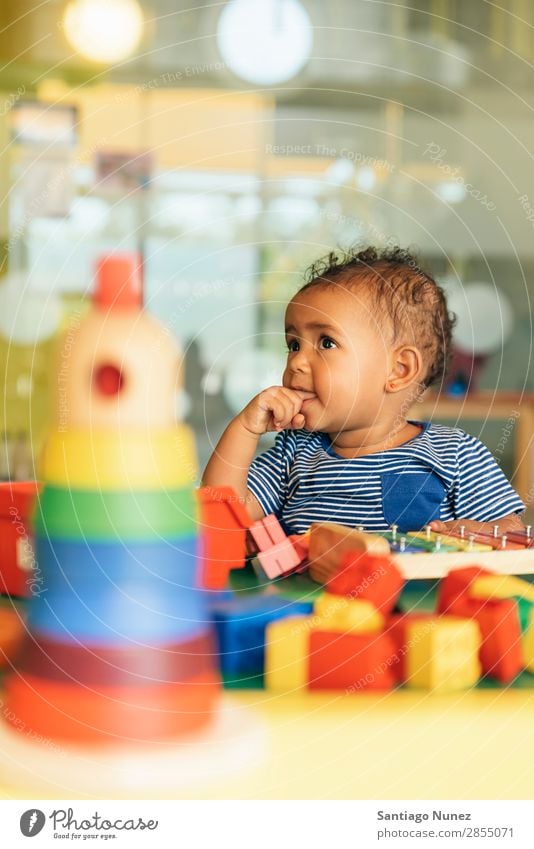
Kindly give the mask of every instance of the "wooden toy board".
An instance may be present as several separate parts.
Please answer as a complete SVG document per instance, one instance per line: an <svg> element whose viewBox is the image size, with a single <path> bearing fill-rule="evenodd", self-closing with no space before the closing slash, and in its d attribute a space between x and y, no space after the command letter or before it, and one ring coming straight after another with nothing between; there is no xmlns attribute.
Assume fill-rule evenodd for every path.
<svg viewBox="0 0 534 849"><path fill-rule="evenodd" d="M442 579L450 570L476 565L504 575L534 575L534 548L525 548L517 549L507 548L488 551L459 549L454 551L455 546L449 537L446 537L447 542L437 551L421 549L417 553L405 551L401 552L392 547L392 551L396 564L406 580L415 579ZM411 540L410 533L402 536L407 542L408 548ZM391 534L377 534L390 539Z"/></svg>

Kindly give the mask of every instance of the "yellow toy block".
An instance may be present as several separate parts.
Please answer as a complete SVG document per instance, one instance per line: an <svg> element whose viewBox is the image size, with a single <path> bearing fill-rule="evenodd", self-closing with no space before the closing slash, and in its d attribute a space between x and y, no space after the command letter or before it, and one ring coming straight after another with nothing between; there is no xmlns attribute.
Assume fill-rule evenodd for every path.
<svg viewBox="0 0 534 849"><path fill-rule="evenodd" d="M124 430L119 432L90 430L55 431L45 446L40 473L41 478L53 485L83 489L127 490L171 488L176 489L187 486L192 486L197 474L196 452L192 432L185 424L162 430Z"/></svg>
<svg viewBox="0 0 534 849"><path fill-rule="evenodd" d="M469 589L469 595L474 598L482 599L497 598L521 598L527 601L534 603L534 585L527 581L521 579L512 575L496 575L482 576L474 580Z"/></svg>
<svg viewBox="0 0 534 849"><path fill-rule="evenodd" d="M411 688L423 688L440 692L447 692L471 687L476 684L481 673L481 667L478 656L481 640L478 624L473 620L450 616L444 616L429 620L415 621L408 626L406 636L408 650L406 660L406 685Z"/></svg>
<svg viewBox="0 0 534 849"><path fill-rule="evenodd" d="M308 688L308 669L310 622L313 618L309 616L295 616L274 621L268 624L265 634L265 660L264 683L267 690L278 692L293 692Z"/></svg>
<svg viewBox="0 0 534 849"><path fill-rule="evenodd" d="M522 646L524 659L525 669L532 673L534 672L534 624L531 620L531 624L522 639Z"/></svg>
<svg viewBox="0 0 534 849"><path fill-rule="evenodd" d="M316 599L314 606L313 630L322 630L357 633L375 633L383 630L385 622L384 616L379 612L369 600L361 599L351 599L325 592Z"/></svg>

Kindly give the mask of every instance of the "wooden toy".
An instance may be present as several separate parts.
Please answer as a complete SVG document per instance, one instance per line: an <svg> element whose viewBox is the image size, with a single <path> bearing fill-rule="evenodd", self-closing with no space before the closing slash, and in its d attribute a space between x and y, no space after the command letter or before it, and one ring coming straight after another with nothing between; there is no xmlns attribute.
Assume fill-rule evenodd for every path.
<svg viewBox="0 0 534 849"><path fill-rule="evenodd" d="M265 666L264 681L266 689L276 692L295 692L307 688L308 680L309 648L310 624L314 617L307 616L290 616L268 623L265 632Z"/></svg>
<svg viewBox="0 0 534 849"><path fill-rule="evenodd" d="M480 630L476 621L450 616L429 619L409 620L406 624L406 637L408 647L405 666L406 682L408 687L416 688L420 687L432 691L447 692L472 687L478 682L481 670L479 655L481 640Z"/></svg>
<svg viewBox="0 0 534 849"><path fill-rule="evenodd" d="M36 558L47 592L30 600L26 632L13 672L6 677L5 717L16 732L22 728L50 741L73 744L119 745L171 741L209 727L217 713L220 689L213 634L205 594L198 585L201 544L194 487L197 472L193 434L184 424L174 424L173 401L180 374L178 351L169 333L139 308L138 268L123 257L111 257L100 263L95 303L64 341L59 362L56 419L44 452L42 468L44 488L35 513Z"/></svg>
<svg viewBox="0 0 534 849"><path fill-rule="evenodd" d="M395 686L396 680L392 667L394 663L394 646L387 634L344 634L328 631L311 631L310 636L309 659L309 690L343 690L348 693L354 693L366 690L388 690Z"/></svg>
<svg viewBox="0 0 534 849"><path fill-rule="evenodd" d="M227 585L230 571L245 566L245 546L247 530L253 525L245 506L230 487L205 487L198 490L204 542L201 581L202 586L211 589L224 589Z"/></svg>
<svg viewBox="0 0 534 849"><path fill-rule="evenodd" d="M388 555L375 555L367 552L355 553L348 552L342 557L340 567L327 582L326 586L329 592L339 595L349 596L354 599L366 599L372 602L377 609L383 613L388 613L393 609L404 585L404 580L401 573L392 557Z"/></svg>
<svg viewBox="0 0 534 849"><path fill-rule="evenodd" d="M524 531L501 533L497 522L491 534L474 534L462 529L442 535L433 533L428 526L425 531L402 534L393 526L389 532L380 535L388 540L397 564L405 579L432 578L443 578L451 571L475 565L489 569L496 573L513 575L534 574L534 539L531 526L527 526Z"/></svg>
<svg viewBox="0 0 534 849"><path fill-rule="evenodd" d="M355 529L333 523L318 523L311 526L310 532L308 557L310 565L310 574L312 578L320 583L324 583L336 569L343 554L347 552L367 551L374 554L389 554L389 544L380 536L363 533Z"/></svg>

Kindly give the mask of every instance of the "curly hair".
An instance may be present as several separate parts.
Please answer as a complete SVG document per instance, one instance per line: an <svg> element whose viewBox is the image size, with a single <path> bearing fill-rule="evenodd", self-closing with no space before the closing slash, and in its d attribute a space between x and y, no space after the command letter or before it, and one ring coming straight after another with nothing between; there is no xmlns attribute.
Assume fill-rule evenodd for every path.
<svg viewBox="0 0 534 849"><path fill-rule="evenodd" d="M426 367L426 373L420 382L425 388L443 379L450 361L452 334L455 318L448 310L444 291L429 272L422 269L415 254L396 246L379 250L371 245L363 249L353 249L340 253L332 252L312 264L306 272L306 282L299 290L298 294L316 286L343 286L351 289L362 288L371 294L376 307L385 309L390 319L395 341L409 333L421 351Z"/></svg>

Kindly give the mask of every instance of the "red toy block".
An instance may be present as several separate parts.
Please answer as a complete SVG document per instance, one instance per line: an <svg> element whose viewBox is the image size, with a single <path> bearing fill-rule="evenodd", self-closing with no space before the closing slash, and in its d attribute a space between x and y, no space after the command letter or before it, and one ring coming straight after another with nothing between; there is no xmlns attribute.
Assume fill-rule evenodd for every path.
<svg viewBox="0 0 534 849"><path fill-rule="evenodd" d="M26 596L30 594L29 587L33 574L33 561L31 539L31 515L40 486L38 482L31 481L27 482L0 482L0 593L15 596Z"/></svg>
<svg viewBox="0 0 534 849"><path fill-rule="evenodd" d="M200 585L208 589L224 589L227 584L230 570L244 567L245 563L246 533L252 522L246 508L231 487L205 487L198 490L203 549Z"/></svg>
<svg viewBox="0 0 534 849"><path fill-rule="evenodd" d="M389 613L395 605L404 585L404 580L399 570L391 557L384 555L375 555L364 552L348 552L343 555L339 569L326 583L327 590L331 593L339 595L348 595L352 598L358 598L367 599L373 603L378 610L385 614Z"/></svg>
<svg viewBox="0 0 534 849"><path fill-rule="evenodd" d="M469 598L469 588L472 582L478 577L494 573L477 566L473 566L459 569L451 570L438 586L437 612L441 614L447 613L462 616L472 616L475 609L472 604L473 600Z"/></svg>
<svg viewBox="0 0 534 849"><path fill-rule="evenodd" d="M406 681L406 661L409 646L407 632L410 625L415 622L428 621L435 620L435 614L428 613L401 613L399 614L394 614L388 619L384 633L387 634L393 643L396 662L391 668L393 673L398 681Z"/></svg>
<svg viewBox="0 0 534 849"><path fill-rule="evenodd" d="M344 690L348 692L358 692L362 690L388 690L395 686L395 676L393 669L395 649L391 639L385 634L343 634L325 631L312 631L310 635L308 688L312 690Z"/></svg>
<svg viewBox="0 0 534 849"><path fill-rule="evenodd" d="M490 675L503 683L508 683L519 673L524 666L520 621L517 603L511 599L479 601L473 601L479 606L475 616L482 634L482 644L480 650L480 660L483 672Z"/></svg>

